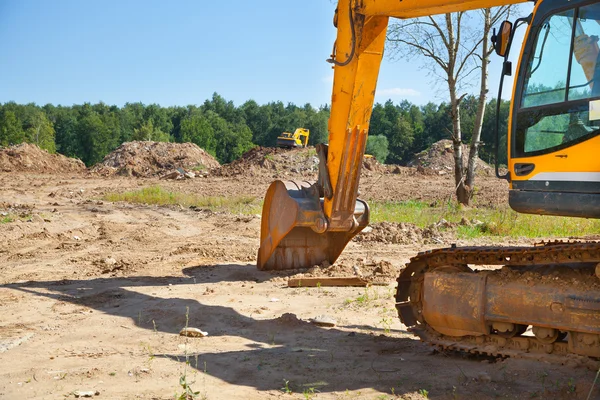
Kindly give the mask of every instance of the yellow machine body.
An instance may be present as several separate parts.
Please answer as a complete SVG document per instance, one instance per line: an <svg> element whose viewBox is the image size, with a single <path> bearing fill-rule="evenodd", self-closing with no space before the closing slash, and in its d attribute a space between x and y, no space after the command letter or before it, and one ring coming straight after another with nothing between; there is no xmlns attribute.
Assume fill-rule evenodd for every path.
<svg viewBox="0 0 600 400"><path fill-rule="evenodd" d="M277 138L277 146L283 148L306 147L308 143L310 133L308 129L302 128L297 128L293 133L287 132L283 132L282 135Z"/></svg>
<svg viewBox="0 0 600 400"><path fill-rule="evenodd" d="M383 53L389 17L408 18L510 4L520 3L525 0L488 0L472 1L450 0L362 0L339 0L333 22L338 31L330 61L334 69L334 78L330 117L328 125L329 137L328 146L324 146L319 153L320 162L319 181L303 184L286 184L276 180L268 190L263 206L260 247L258 257L258 267L262 269L286 269L311 266L324 261L334 263L341 252L317 250L331 247L343 249L349 240L363 229L368 223L368 208L365 203L357 199L360 171L365 150L375 91ZM281 208L293 202L299 205L289 213ZM304 257L308 249L314 249L319 256ZM365 209L364 215L357 212ZM284 240L288 236L294 240ZM286 191L291 186L291 193Z"/></svg>
<svg viewBox="0 0 600 400"><path fill-rule="evenodd" d="M567 359L600 358L600 242L547 242L536 246L513 246L453 247L423 252L411 258L397 280L396 307L405 326L425 341L443 348L501 356L540 356L563 363ZM509 203L514 210L527 213L600 218L600 1L574 0L538 0L531 16L517 20L529 24L516 72L508 124L508 174L504 177L510 182ZM520 1L398 0L340 0L334 18L338 33L331 60L335 70L329 128L329 145L316 145L319 162L318 182L274 182L268 189L263 208L258 265L262 270L306 268L324 262L333 263L350 240L368 224L369 209L366 203L356 198L376 86L389 17L408 18L510 4ZM506 55L515 31L510 23L505 22L500 41L496 38L498 53L505 57L503 74L510 70ZM502 268L474 271L472 267L495 265ZM522 335L530 328L533 335Z"/></svg>

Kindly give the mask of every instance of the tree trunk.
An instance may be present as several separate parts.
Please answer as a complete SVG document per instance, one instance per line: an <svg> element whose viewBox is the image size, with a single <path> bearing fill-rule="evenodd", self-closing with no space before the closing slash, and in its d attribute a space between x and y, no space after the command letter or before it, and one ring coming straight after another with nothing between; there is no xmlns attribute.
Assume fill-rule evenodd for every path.
<svg viewBox="0 0 600 400"><path fill-rule="evenodd" d="M469 204L470 197L470 188L466 185L465 178L465 170L463 162L462 145L462 137L460 113L460 103L462 99L456 97L455 83L451 80L449 80L452 115L453 130L452 134L453 150L455 164L454 169L455 182L457 201L462 204L467 205Z"/></svg>
<svg viewBox="0 0 600 400"><path fill-rule="evenodd" d="M469 154L466 178L466 184L469 188L473 188L475 178L480 141L482 126L483 122L488 91L488 68L490 52L488 48L489 32L491 28L491 9L484 9L484 25L482 47L482 54L480 89L477 112L474 125ZM472 191L469 196L472 197Z"/></svg>

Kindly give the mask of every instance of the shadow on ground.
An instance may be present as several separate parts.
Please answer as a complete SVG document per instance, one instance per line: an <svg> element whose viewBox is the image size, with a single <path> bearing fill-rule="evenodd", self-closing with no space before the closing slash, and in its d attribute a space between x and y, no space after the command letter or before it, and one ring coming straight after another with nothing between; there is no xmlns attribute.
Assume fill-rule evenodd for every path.
<svg viewBox="0 0 600 400"><path fill-rule="evenodd" d="M338 392L373 389L379 392L399 394L427 391L432 399L453 399L462 392L465 384L469 385L468 392L470 397L479 399L496 398L503 393L527 393L526 399L531 395L530 383L525 377L522 382L511 377L509 389L500 365L441 355L433 356L430 348L409 337L391 337L375 329L359 325L350 325L337 328L323 328L295 318L292 314L270 319L259 319L240 314L231 307L209 304L211 296L193 292L191 299L171 296L169 292L175 293L178 285L189 285L227 281L249 281L260 282L273 278L270 274L256 270L254 266L221 265L217 266L186 268L184 277L154 277L148 276L101 278L86 280L66 280L7 284L0 287L88 307L110 315L128 318L138 327L176 336L189 317L189 326L210 327L210 337L222 337L215 349L199 343L191 353L154 354L161 357L188 364L193 368L232 384L253 387L259 390L281 390L286 385L295 392ZM478 381L477 375L482 373L491 376L493 380Z"/></svg>

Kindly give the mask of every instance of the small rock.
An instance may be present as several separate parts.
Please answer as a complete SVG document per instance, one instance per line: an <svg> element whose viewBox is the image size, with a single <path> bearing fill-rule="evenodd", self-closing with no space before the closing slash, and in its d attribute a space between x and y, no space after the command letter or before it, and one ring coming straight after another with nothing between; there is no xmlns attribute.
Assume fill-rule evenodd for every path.
<svg viewBox="0 0 600 400"><path fill-rule="evenodd" d="M98 395L101 393L98 391L82 391L78 390L72 393L77 397L75 398L86 397L92 397L96 395Z"/></svg>
<svg viewBox="0 0 600 400"><path fill-rule="evenodd" d="M271 297L270 302L278 302L281 301L277 298L272 298Z"/></svg>
<svg viewBox="0 0 600 400"><path fill-rule="evenodd" d="M489 374L488 374L484 372L479 374L478 374L476 379L480 382L491 382L492 380Z"/></svg>
<svg viewBox="0 0 600 400"><path fill-rule="evenodd" d="M176 170L177 171L173 171L160 177L160 179L176 179L181 177L181 176L180 172Z"/></svg>
<svg viewBox="0 0 600 400"><path fill-rule="evenodd" d="M196 177L195 173L191 172L187 172L183 175L187 178L190 179L192 179Z"/></svg>
<svg viewBox="0 0 600 400"><path fill-rule="evenodd" d="M78 241L82 239L80 237L75 235L74 237L73 235L73 239Z"/></svg>
<svg viewBox="0 0 600 400"><path fill-rule="evenodd" d="M319 315L312 319L311 320L312 323L319 326L330 327L334 327L337 323L337 321L333 318L329 316L325 315Z"/></svg>
<svg viewBox="0 0 600 400"><path fill-rule="evenodd" d="M201 330L197 328L189 327L187 327L182 329L179 333L180 336L195 337L203 337L208 336L208 333Z"/></svg>
<svg viewBox="0 0 600 400"><path fill-rule="evenodd" d="M117 260L111 257L108 257L103 260L105 264L111 266L116 264L117 262Z"/></svg>
<svg viewBox="0 0 600 400"><path fill-rule="evenodd" d="M30 219L31 222L35 222L42 223L44 222L44 220L41 216L37 214L33 214Z"/></svg>
<svg viewBox="0 0 600 400"><path fill-rule="evenodd" d="M366 227L360 232L364 233L368 233L374 230L373 229L373 228L369 226Z"/></svg>

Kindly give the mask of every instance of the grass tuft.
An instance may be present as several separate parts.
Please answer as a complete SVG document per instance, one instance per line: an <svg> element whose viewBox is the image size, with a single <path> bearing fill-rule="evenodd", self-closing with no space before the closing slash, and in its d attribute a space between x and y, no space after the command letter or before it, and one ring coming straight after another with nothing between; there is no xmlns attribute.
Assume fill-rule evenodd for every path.
<svg viewBox="0 0 600 400"><path fill-rule="evenodd" d="M600 220L592 219L522 214L515 212L506 205L496 207L464 208L454 202L430 204L418 201L394 202L373 201L369 203L371 214L371 222L398 222L411 223L423 228L436 223L443 219L449 222L458 224L464 217L471 222L479 220L479 224L463 225L457 227L459 238L464 239L472 239L485 236L508 237L525 237L529 238L544 237L578 237L597 234L600 230Z"/></svg>
<svg viewBox="0 0 600 400"><path fill-rule="evenodd" d="M170 191L158 186L152 186L138 190L120 193L112 192L104 195L104 199L111 202L124 201L134 203L156 205L180 205L186 207L192 207L205 208L213 210L227 211L239 214L259 214L261 209L261 204L254 196L235 196L231 197L215 196L201 196L186 193Z"/></svg>

